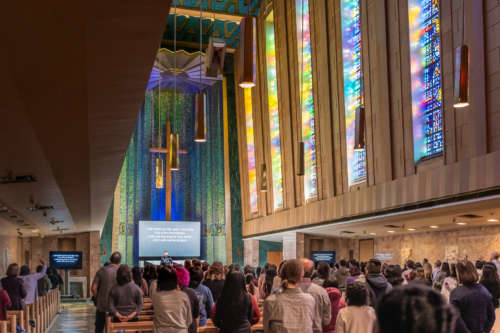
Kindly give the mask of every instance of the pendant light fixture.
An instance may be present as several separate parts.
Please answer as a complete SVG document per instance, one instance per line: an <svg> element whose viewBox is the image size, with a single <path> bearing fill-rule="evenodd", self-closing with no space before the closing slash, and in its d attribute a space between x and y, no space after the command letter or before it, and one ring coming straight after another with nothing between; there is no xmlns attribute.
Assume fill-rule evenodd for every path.
<svg viewBox="0 0 500 333"><path fill-rule="evenodd" d="M300 141L298 145L298 161L297 172L297 176L304 176L305 174L305 145L304 141Z"/></svg>
<svg viewBox="0 0 500 333"><path fill-rule="evenodd" d="M205 110L205 95L202 90L202 73L203 69L202 48L203 27L202 24L203 20L202 11L202 4L200 0L200 27L199 25L200 33L199 56L199 63L200 67L199 72L199 92L196 96L195 107L195 137L193 141L203 143L201 142L206 142L206 126L205 119L206 121Z"/></svg>
<svg viewBox="0 0 500 333"><path fill-rule="evenodd" d="M250 8L251 0L245 0L248 10L247 16L242 19L240 25L240 42L239 59L240 71L239 86L242 88L253 88L256 84L255 57L256 53L255 46L256 38L255 33L256 19L250 15Z"/></svg>
<svg viewBox="0 0 500 333"><path fill-rule="evenodd" d="M454 108L464 108L469 106L469 79L468 75L469 67L469 50L468 46L464 44L465 36L465 1L463 1L462 6L463 23L462 30L462 42L460 46L456 50L455 73L454 95L455 99Z"/></svg>
<svg viewBox="0 0 500 333"><path fill-rule="evenodd" d="M163 159L160 154L157 154L156 161L155 176L156 182L155 180L155 185L157 189L164 189L164 166ZM159 71L158 97L158 126L157 147L161 149L161 76L162 74L160 69ZM153 116L154 114L154 107L153 109ZM154 127L153 129L154 132ZM154 122L153 125L154 126Z"/></svg>
<svg viewBox="0 0 500 333"><path fill-rule="evenodd" d="M355 138L354 151L364 151L365 149L365 108L361 106L356 109L355 118Z"/></svg>
<svg viewBox="0 0 500 333"><path fill-rule="evenodd" d="M302 0L301 11L302 9L301 22L301 67L299 85L299 96L302 96L303 78L304 65L303 56L304 34L303 32L304 28L304 3ZM297 176L305 176L305 141L299 141L298 146L298 159L297 172ZM302 98L299 98L299 107L301 116L303 111L302 108ZM300 129L300 134L302 137L302 126Z"/></svg>
<svg viewBox="0 0 500 333"><path fill-rule="evenodd" d="M177 171L180 169L179 152L179 134L177 133L172 133L170 137L170 170L173 171Z"/></svg>
<svg viewBox="0 0 500 333"><path fill-rule="evenodd" d="M179 133L171 133L170 136L169 159L170 172L177 171L180 169L179 150ZM176 21L177 17L176 16L176 5L174 5L174 66L176 70L174 72L174 97L173 110L175 114L177 107L177 61L176 34L177 30Z"/></svg>
<svg viewBox="0 0 500 333"><path fill-rule="evenodd" d="M261 192L267 192L268 190L268 182L267 171L267 167L265 163L261 164L261 180L260 184L259 189Z"/></svg>

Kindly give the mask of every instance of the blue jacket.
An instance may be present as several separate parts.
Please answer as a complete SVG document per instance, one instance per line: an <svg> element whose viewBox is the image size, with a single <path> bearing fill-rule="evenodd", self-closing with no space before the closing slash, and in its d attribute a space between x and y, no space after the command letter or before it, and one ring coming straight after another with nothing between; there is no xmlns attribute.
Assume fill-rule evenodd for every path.
<svg viewBox="0 0 500 333"><path fill-rule="evenodd" d="M194 289L197 295L200 302L200 315L199 326L201 327L206 326L207 319L210 313L214 303L213 299L212 294L209 288L200 283L200 284Z"/></svg>
<svg viewBox="0 0 500 333"><path fill-rule="evenodd" d="M453 304L458 310L460 314L460 318L458 319L456 332L485 333L491 331L495 321L495 310L493 304L492 297L488 290L480 284L475 283L471 285L462 285L454 289L450 295L450 304Z"/></svg>

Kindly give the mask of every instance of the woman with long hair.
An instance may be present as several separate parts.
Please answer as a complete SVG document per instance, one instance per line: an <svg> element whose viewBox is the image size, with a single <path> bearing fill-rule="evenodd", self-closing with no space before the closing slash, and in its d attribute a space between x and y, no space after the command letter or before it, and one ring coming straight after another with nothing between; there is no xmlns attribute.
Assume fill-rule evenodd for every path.
<svg viewBox="0 0 500 333"><path fill-rule="evenodd" d="M245 279L247 292L253 296L257 299L259 299L259 291L254 281L255 281L255 276L251 273L245 275Z"/></svg>
<svg viewBox="0 0 500 333"><path fill-rule="evenodd" d="M456 265L457 275L459 286L452 291L450 295L450 303L454 305L460 312L460 317L457 323L457 331L462 332L471 332L475 333L490 332L494 323L495 315L492 296L488 290L482 285L477 283L478 279L477 271L473 263L469 261L459 261Z"/></svg>
<svg viewBox="0 0 500 333"><path fill-rule="evenodd" d="M451 264L451 270L450 268L451 274L447 277L445 278L442 284L442 286L441 293L448 303L449 301L450 295L451 293L458 285L456 270L456 266L455 264Z"/></svg>
<svg viewBox="0 0 500 333"><path fill-rule="evenodd" d="M212 263L208 270L203 284L209 288L212 294L213 299L216 304L222 292L225 283L224 276L224 268L221 262L216 262Z"/></svg>
<svg viewBox="0 0 500 333"><path fill-rule="evenodd" d="M272 293L273 289L272 290L273 286L274 279L277 275L276 265L269 265L268 269L267 269L264 281L261 286L259 292L261 299L265 299L266 298Z"/></svg>
<svg viewBox="0 0 500 333"><path fill-rule="evenodd" d="M443 283L445 279L451 275L451 273L450 266L448 262L443 262L441 266L440 271L437 273L435 278L433 282L433 288L439 291L443 290L442 289Z"/></svg>
<svg viewBox="0 0 500 333"><path fill-rule="evenodd" d="M243 273L236 271L232 271L227 275L222 293L216 304L214 320L214 324L220 329L220 333L250 333L253 314L253 309L251 296L246 291L245 279Z"/></svg>
<svg viewBox="0 0 500 333"><path fill-rule="evenodd" d="M484 286L488 290L492 296L493 300L493 304L495 308L499 308L500 288L500 279L497 270L496 265L492 263L488 262L483 264L482 271L482 275L480 280L480 284Z"/></svg>
<svg viewBox="0 0 500 333"><path fill-rule="evenodd" d="M134 282L141 290L142 291L144 296L148 296L148 286L146 281L142 276L142 272L140 267L136 266L132 269L132 277Z"/></svg>

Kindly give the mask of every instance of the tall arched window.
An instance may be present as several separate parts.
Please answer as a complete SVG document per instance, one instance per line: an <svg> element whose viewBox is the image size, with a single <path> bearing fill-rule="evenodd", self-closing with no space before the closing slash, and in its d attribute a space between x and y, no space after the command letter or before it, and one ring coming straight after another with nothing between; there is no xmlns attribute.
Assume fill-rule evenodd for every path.
<svg viewBox="0 0 500 333"><path fill-rule="evenodd" d="M361 117L362 119L358 120L358 124L365 119L357 109L364 106L363 86L362 55L361 16L360 0L341 0L341 25L342 35L343 65L344 96L346 135L346 144L348 175L349 186L362 182L366 180L366 148L364 144L360 147L355 147L356 123L356 116Z"/></svg>
<svg viewBox="0 0 500 333"><path fill-rule="evenodd" d="M442 112L442 88L441 84L440 39L439 0L408 0L411 75L412 109L414 152L414 159L416 163L442 154L444 147Z"/></svg>
<svg viewBox="0 0 500 333"><path fill-rule="evenodd" d="M317 181L317 162L316 147L315 118L313 94L312 50L311 49L310 23L309 6L309 0L296 0L296 15L299 75L301 124L302 140L304 143L305 159L304 192L306 200L315 198L318 194Z"/></svg>
<svg viewBox="0 0 500 333"><path fill-rule="evenodd" d="M245 117L247 149L248 171L249 190L250 208L250 213L253 215L258 213L258 203L257 180L256 160L255 151L254 125L253 118L252 89L253 88L244 88L244 101Z"/></svg>
<svg viewBox="0 0 500 333"><path fill-rule="evenodd" d="M273 192L273 205L275 210L283 208L283 187L282 166L279 111L278 94L277 67L276 58L276 49L273 10L266 17L264 22L265 26L265 54L267 81L267 93L270 133L271 159L272 182Z"/></svg>

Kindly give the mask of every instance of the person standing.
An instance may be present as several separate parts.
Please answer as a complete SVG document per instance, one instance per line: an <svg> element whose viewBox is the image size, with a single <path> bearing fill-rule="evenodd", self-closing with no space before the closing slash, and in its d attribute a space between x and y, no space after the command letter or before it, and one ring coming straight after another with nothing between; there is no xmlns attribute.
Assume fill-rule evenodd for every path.
<svg viewBox="0 0 500 333"><path fill-rule="evenodd" d="M37 290L38 292L38 281L45 277L47 268L43 260L40 260L40 264L42 265L42 270L37 273L31 274L29 267L25 265L21 267L20 271L20 275L22 276L24 282L24 286L26 290L26 296L24 300L25 305L33 304L38 297Z"/></svg>
<svg viewBox="0 0 500 333"><path fill-rule="evenodd" d="M189 287L190 281L190 275L188 271L182 266L178 266L175 270L177 275L177 282L179 289L187 295L189 299L191 307L192 318L192 322L188 329L188 333L196 333L198 328L198 324L197 320L200 315L200 309L201 305L195 290Z"/></svg>
<svg viewBox="0 0 500 333"><path fill-rule="evenodd" d="M313 332L318 333L322 333L322 327L328 325L331 320L331 306L330 299L327 292L324 288L312 283L311 279L312 273L313 275L314 264L311 260L303 258L301 260L304 272L303 278L299 285L300 289L304 292L309 294L314 297L315 303L315 307L313 328Z"/></svg>
<svg viewBox="0 0 500 333"><path fill-rule="evenodd" d="M341 290L345 290L346 279L347 279L349 275L349 271L347 267L347 263L343 258L340 262L339 268L338 270L334 272L334 276L338 282L340 291Z"/></svg>
<svg viewBox="0 0 500 333"><path fill-rule="evenodd" d="M7 319L7 309L11 307L11 302L10 298L5 290L0 290L0 321L6 321Z"/></svg>
<svg viewBox="0 0 500 333"><path fill-rule="evenodd" d="M96 308L95 333L103 333L105 327L106 317L106 313L111 311L109 296L112 289L117 283L116 280L116 274L121 261L121 254L118 252L114 252L110 258L110 264L100 269L96 274L91 288L92 294L96 299Z"/></svg>
<svg viewBox="0 0 500 333"><path fill-rule="evenodd" d="M214 324L220 329L220 333L250 333L253 316L253 310L251 297L246 290L245 279L243 273L238 271L235 271L228 273L221 296L217 302L215 307Z"/></svg>
<svg viewBox="0 0 500 333"><path fill-rule="evenodd" d="M496 266L497 270L497 272L500 278L500 263L499 259L500 257L500 253L496 251L494 251L491 256L491 262Z"/></svg>
<svg viewBox="0 0 500 333"><path fill-rule="evenodd" d="M369 293L370 301L370 305L375 308L380 297L390 291L392 288L391 284L388 282L385 276L381 274L381 262L377 259L370 259L367 265L367 270L366 281Z"/></svg>
<svg viewBox="0 0 500 333"><path fill-rule="evenodd" d="M3 289L7 292L9 297L11 301L11 304L8 308L8 310L24 310L24 305L23 300L26 296L26 290L24 286L24 280L18 277L19 268L18 264L14 263L9 265L6 273L7 277L3 278L1 281Z"/></svg>
<svg viewBox="0 0 500 333"><path fill-rule="evenodd" d="M352 283L347 285L346 292L346 299L348 306L343 308L340 310L337 318L335 332L338 333L373 333L376 320L376 317L374 309L368 305L368 291L365 283L355 281Z"/></svg>
<svg viewBox="0 0 500 333"><path fill-rule="evenodd" d="M38 280L37 288L38 290L38 295L39 297L47 295L48 291L52 288L50 280L47 275L46 273L42 278ZM43 267L44 266L39 265L37 268L37 272L39 273L42 271Z"/></svg>
<svg viewBox="0 0 500 333"><path fill-rule="evenodd" d="M432 280L434 283L437 274L441 269L441 262L440 260L436 260L435 264L434 265L434 269L432 271Z"/></svg>
<svg viewBox="0 0 500 333"><path fill-rule="evenodd" d="M153 323L154 321L153 333L188 333L188 329L191 325L193 320L191 310L190 300L186 293L182 292L178 285L177 274L175 270L167 266L161 268L158 273L157 290L152 296L154 312Z"/></svg>
<svg viewBox="0 0 500 333"><path fill-rule="evenodd" d="M458 285L456 270L456 266L455 264L451 264L451 272L450 276L446 277L443 282L442 286L441 293L446 300L448 303L449 301L450 295L451 293Z"/></svg>
<svg viewBox="0 0 500 333"><path fill-rule="evenodd" d="M203 277L203 272L201 268L197 267L191 269L190 276L191 281L190 286L195 292L197 296L199 302L200 308L200 315L199 326L201 327L206 326L207 320L214 304L212 294L209 288L201 284Z"/></svg>
<svg viewBox="0 0 500 333"><path fill-rule="evenodd" d="M111 289L109 298L110 306L110 312L114 317L114 322L120 322L137 321L137 317L142 309L143 307L143 294L141 289L132 280L130 268L126 265L120 265L116 273L116 280L117 284Z"/></svg>
<svg viewBox="0 0 500 333"><path fill-rule="evenodd" d="M490 332L493 326L495 319L495 315L492 296L488 290L482 285L477 283L478 278L475 266L469 261L459 261L456 265L457 275L458 281L461 285L453 290L450 295L450 304L453 304L459 311L460 317L457 321L457 331L462 332L481 333Z"/></svg>
<svg viewBox="0 0 500 333"><path fill-rule="evenodd" d="M324 282L323 286L327 292L329 296L331 304L331 320L329 324L323 327L323 333L335 333L335 329L338 312L343 308L347 306L347 305L342 297L342 293L338 288L338 282L335 280L328 280Z"/></svg>
<svg viewBox="0 0 500 333"><path fill-rule="evenodd" d="M500 288L500 277L499 279L496 266L492 263L485 263L483 267L483 272L482 276L480 280L480 284L484 286L488 290L492 296L493 303L495 308L499 308Z"/></svg>
<svg viewBox="0 0 500 333"><path fill-rule="evenodd" d="M264 302L263 323L265 332L303 333L312 333L315 309L315 299L309 294L303 293L299 285L303 275L303 266L300 260L296 259L287 260L280 271L280 275L282 282L282 292L270 295Z"/></svg>
<svg viewBox="0 0 500 333"><path fill-rule="evenodd" d="M165 250L164 253L163 257L161 259L161 264L168 267L173 267L173 261L171 257L169 257L168 251Z"/></svg>

